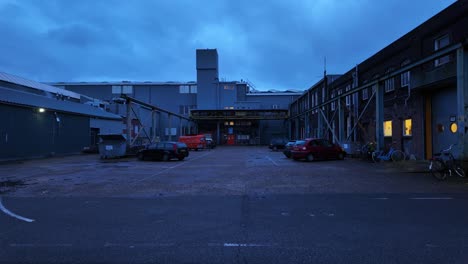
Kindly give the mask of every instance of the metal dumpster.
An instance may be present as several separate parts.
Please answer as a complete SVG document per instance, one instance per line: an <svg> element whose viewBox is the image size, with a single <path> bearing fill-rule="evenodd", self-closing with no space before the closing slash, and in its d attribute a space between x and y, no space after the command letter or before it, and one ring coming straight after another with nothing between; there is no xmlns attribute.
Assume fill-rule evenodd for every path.
<svg viewBox="0 0 468 264"><path fill-rule="evenodd" d="M126 155L126 139L123 135L119 134L99 134L100 141L99 144L99 151L100 157L101 159L114 158L122 157Z"/></svg>

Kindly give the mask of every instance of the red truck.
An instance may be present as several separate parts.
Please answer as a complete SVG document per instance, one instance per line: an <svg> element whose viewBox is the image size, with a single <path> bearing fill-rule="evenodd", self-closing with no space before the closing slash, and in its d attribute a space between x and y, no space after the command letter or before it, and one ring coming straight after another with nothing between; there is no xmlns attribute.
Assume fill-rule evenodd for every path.
<svg viewBox="0 0 468 264"><path fill-rule="evenodd" d="M181 142L185 143L189 149L193 149L197 151L200 149L206 149L207 147L207 141L205 135L187 135L185 136L180 136L178 141Z"/></svg>

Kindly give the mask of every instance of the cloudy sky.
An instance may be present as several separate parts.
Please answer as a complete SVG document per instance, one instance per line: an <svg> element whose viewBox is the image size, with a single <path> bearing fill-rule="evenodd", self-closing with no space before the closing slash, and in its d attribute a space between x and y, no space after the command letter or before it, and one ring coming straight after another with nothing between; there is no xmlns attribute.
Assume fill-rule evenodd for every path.
<svg viewBox="0 0 468 264"><path fill-rule="evenodd" d="M219 56L220 77L229 80L249 79L259 90L278 89L307 89L323 75L323 62L326 55L328 73L343 73L450 5L456 0L230 0L133 0L0 0L0 71L39 81L196 81L195 50L199 48L217 48Z"/></svg>

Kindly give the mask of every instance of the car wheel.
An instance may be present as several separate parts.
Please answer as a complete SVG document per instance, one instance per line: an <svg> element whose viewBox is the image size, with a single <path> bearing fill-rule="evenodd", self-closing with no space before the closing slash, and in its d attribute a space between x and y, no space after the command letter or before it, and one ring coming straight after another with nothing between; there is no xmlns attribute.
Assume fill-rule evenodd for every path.
<svg viewBox="0 0 468 264"><path fill-rule="evenodd" d="M165 154L163 154L162 160L164 161L168 161L169 160L169 156L166 152Z"/></svg>
<svg viewBox="0 0 468 264"><path fill-rule="evenodd" d="M341 160L345 159L344 158L344 154L343 153L339 153L338 155L338 159Z"/></svg>
<svg viewBox="0 0 468 264"><path fill-rule="evenodd" d="M313 161L315 158L311 153L307 155L306 158L307 161Z"/></svg>

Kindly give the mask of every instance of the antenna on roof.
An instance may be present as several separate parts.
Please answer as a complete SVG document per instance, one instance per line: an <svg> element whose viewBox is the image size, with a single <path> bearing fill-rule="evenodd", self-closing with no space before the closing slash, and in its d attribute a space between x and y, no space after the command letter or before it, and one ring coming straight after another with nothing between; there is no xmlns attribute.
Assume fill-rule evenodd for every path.
<svg viewBox="0 0 468 264"><path fill-rule="evenodd" d="M326 76L326 55L324 58L324 76Z"/></svg>

